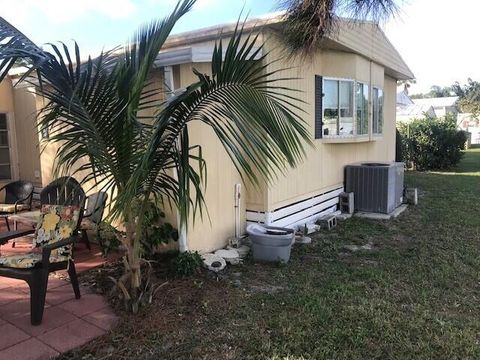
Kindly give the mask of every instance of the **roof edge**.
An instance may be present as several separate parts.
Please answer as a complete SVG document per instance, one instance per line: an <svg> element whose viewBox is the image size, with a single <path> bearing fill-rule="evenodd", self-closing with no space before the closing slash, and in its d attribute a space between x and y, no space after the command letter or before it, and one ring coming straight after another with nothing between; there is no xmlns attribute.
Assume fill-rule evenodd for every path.
<svg viewBox="0 0 480 360"><path fill-rule="evenodd" d="M193 43L217 40L220 36L227 37L233 33L237 26L237 22L231 22L172 35L168 38L164 45L163 49L167 49L177 47L189 45ZM408 73L401 72L397 69L393 69L389 68L388 64L384 64L366 54L360 54L371 61L375 62L389 69L389 74L399 80L405 80L414 79L414 75L412 71L398 51L393 45L381 27L375 22L367 20L357 20L340 17L338 20L346 23L351 22L358 25L367 24L374 26L376 31L380 31L383 37L389 46L393 48L396 54L404 65ZM273 26L280 27L284 20L285 11L281 11L254 18L246 21L242 25L244 30L252 30L258 27L269 26ZM334 35L326 37L327 39L341 45ZM349 50L357 53L355 50L345 46Z"/></svg>

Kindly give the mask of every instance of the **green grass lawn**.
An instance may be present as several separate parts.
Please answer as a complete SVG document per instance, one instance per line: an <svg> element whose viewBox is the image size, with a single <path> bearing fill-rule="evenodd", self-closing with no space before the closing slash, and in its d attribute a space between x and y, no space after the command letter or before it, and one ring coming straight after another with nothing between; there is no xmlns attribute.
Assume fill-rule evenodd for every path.
<svg viewBox="0 0 480 360"><path fill-rule="evenodd" d="M410 208L397 219L390 221L372 221L354 218L341 223L333 231L317 233L311 245L295 246L290 264L284 266L247 264L231 268L219 281L207 275L171 281L153 305L137 317L126 316L112 334L91 343L76 352L66 354L64 358L208 359L401 359L424 358L432 359L480 358L480 148L467 152L460 166L453 172L409 173L406 177L407 186L420 188L419 206ZM373 244L373 250L353 253L343 249L344 244Z"/></svg>

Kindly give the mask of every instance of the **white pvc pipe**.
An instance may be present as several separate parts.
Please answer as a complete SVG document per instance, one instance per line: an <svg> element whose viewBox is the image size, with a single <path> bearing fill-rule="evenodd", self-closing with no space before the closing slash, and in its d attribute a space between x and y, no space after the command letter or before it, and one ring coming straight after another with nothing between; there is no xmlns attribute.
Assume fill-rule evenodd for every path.
<svg viewBox="0 0 480 360"><path fill-rule="evenodd" d="M235 218L235 237L239 239L240 233L240 206L241 188L241 184L237 183L234 187L234 198Z"/></svg>
<svg viewBox="0 0 480 360"><path fill-rule="evenodd" d="M187 226L186 222L181 225L181 220L179 212L177 210L177 224L179 227L179 233L178 242L179 250L181 253L185 252L189 250L188 245L187 230ZM173 70L172 66L164 66L164 81L167 88L167 97L169 98L173 96L175 88L174 83ZM178 178L177 172L175 168L173 171L173 175L175 179L179 179Z"/></svg>

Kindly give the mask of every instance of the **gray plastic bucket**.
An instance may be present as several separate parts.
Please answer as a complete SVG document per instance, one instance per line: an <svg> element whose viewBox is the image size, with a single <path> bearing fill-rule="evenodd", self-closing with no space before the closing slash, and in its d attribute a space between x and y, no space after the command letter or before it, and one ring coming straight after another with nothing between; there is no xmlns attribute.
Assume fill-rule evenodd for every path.
<svg viewBox="0 0 480 360"><path fill-rule="evenodd" d="M286 228L275 227L252 224L247 227L247 232L252 243L253 258L257 261L261 261L276 262L274 261L288 262L290 257L291 249L294 239L294 230Z"/></svg>

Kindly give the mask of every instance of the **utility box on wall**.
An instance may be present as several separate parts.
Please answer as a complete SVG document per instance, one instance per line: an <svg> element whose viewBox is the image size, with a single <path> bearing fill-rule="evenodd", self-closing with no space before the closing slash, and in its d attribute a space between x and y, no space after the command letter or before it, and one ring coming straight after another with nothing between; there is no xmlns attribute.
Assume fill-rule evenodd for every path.
<svg viewBox="0 0 480 360"><path fill-rule="evenodd" d="M387 162L383 163L366 162L355 164L345 166L345 192L353 192L355 200L354 205L356 211L380 213L390 213L396 208L402 204L403 199L404 177L404 163L398 162Z"/></svg>

